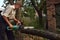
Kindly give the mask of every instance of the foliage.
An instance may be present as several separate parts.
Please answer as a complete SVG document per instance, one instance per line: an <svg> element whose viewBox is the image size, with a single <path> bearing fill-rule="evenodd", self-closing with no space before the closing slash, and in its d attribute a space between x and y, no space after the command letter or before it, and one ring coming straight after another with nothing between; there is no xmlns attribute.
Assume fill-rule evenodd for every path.
<svg viewBox="0 0 60 40"><path fill-rule="evenodd" d="M23 16L20 18L23 19L24 21L23 20L25 26L29 25L29 26L34 26L35 28L44 28L41 26L41 24L39 24L39 21L41 21L39 20L39 17L36 16L36 18L35 18L35 14L36 14L35 10L36 11L31 2L31 0L25 0L25 1L23 0L23 7L22 8L23 10L21 10L22 13L21 15ZM35 3L35 5L38 7L37 9L39 10L42 6L41 6L43 2L44 4L45 0L32 0L34 4ZM44 13L46 13L46 7L43 8ZM44 23L45 20L43 20L43 22L42 23ZM30 22L28 21L30 19ZM45 16L44 19L45 19ZM28 19L28 18L30 18ZM44 5L45 5L45 4ZM38 13L37 13L38 14ZM43 24L44 25L44 24Z"/></svg>

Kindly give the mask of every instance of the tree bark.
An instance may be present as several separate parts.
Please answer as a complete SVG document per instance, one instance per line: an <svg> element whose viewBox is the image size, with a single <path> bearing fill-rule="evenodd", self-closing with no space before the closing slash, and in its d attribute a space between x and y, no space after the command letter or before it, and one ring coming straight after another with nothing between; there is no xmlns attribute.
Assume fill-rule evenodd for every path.
<svg viewBox="0 0 60 40"><path fill-rule="evenodd" d="M51 32L43 30L39 30L33 29L22 29L21 32L24 33L34 35L46 38L52 40L60 40L60 34L58 34Z"/></svg>

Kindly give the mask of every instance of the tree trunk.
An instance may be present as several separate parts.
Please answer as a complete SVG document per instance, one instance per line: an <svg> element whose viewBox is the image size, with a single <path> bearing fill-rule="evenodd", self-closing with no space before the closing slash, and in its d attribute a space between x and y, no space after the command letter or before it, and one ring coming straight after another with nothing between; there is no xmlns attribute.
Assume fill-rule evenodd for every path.
<svg viewBox="0 0 60 40"><path fill-rule="evenodd" d="M16 40L23 40L23 36L22 33L17 30L16 33L18 34L15 34L19 36L16 37ZM20 9L17 9L16 12L16 18L19 20L21 20L21 14ZM17 2L19 2L22 7L22 0L17 0ZM21 8L21 7L20 6L20 8Z"/></svg>
<svg viewBox="0 0 60 40"><path fill-rule="evenodd" d="M34 35L46 38L52 40L60 40L60 34L56 34L48 31L42 30L30 29L22 29L21 32L24 33L32 35Z"/></svg>
<svg viewBox="0 0 60 40"><path fill-rule="evenodd" d="M39 7L35 5L36 3L32 0L31 1L31 2L33 6L37 12L37 13L39 17L39 23L40 25L38 26L42 27L43 23L42 25L42 7L41 9L37 8Z"/></svg>
<svg viewBox="0 0 60 40"><path fill-rule="evenodd" d="M42 10L41 10L37 12L39 16L39 21L40 27L43 27L43 23L42 20L43 22L42 17Z"/></svg>

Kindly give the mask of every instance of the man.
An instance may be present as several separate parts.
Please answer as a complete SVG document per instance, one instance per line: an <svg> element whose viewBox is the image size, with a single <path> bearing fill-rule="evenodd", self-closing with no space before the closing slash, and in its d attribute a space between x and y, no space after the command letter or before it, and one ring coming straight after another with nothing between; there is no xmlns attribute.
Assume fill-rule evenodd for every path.
<svg viewBox="0 0 60 40"><path fill-rule="evenodd" d="M7 35L8 40L14 40L14 36L12 30L11 30L7 30L6 27L8 26L12 29L13 27L13 26L9 20L13 20L17 23L15 24L21 24L21 22L15 18L15 10L19 8L20 8L20 4L18 3L16 3L12 5L10 4L8 5L4 11L2 11L2 13L0 15L0 22L1 26L3 29L0 28L2 30L0 31L4 31L3 32L0 32L2 33L0 35L2 36L0 36L0 37L4 37L1 35L2 34L3 34L3 33L5 31ZM1 40L6 40L4 38L0 38Z"/></svg>

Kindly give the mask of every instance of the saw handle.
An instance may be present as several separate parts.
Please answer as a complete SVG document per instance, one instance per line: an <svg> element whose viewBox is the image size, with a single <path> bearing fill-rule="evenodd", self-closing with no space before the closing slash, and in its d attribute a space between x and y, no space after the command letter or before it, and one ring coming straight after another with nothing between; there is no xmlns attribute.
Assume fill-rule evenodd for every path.
<svg viewBox="0 0 60 40"><path fill-rule="evenodd" d="M9 28L9 27L8 25L7 30L16 30L20 27L16 25L14 25L13 28Z"/></svg>

